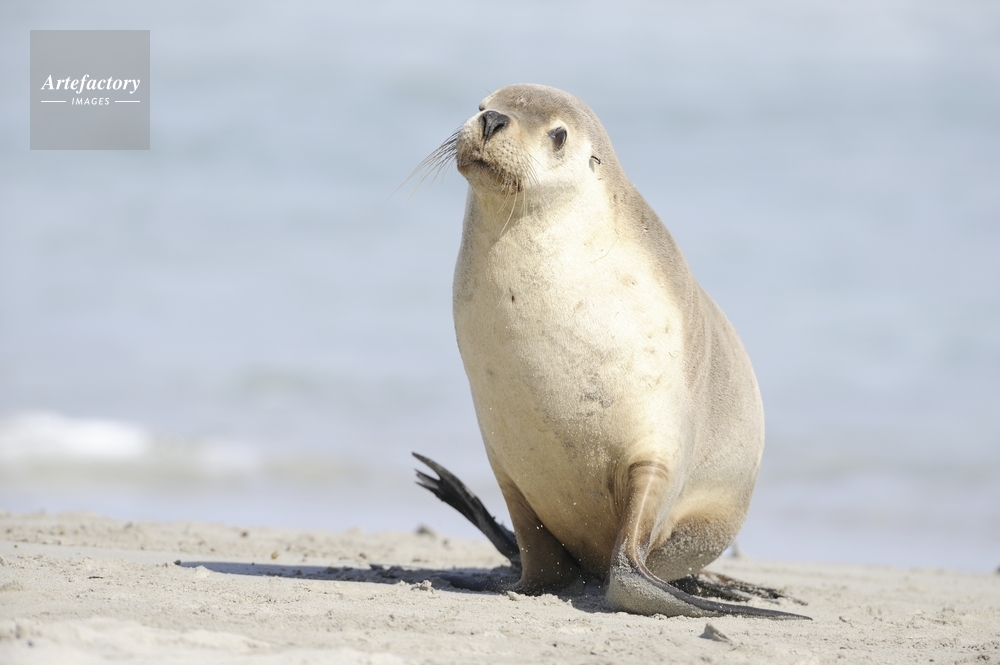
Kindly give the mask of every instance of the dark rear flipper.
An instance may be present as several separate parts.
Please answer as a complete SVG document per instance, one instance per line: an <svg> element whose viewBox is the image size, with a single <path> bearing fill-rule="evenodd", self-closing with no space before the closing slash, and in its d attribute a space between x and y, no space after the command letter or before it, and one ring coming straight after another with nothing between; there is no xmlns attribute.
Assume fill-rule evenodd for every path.
<svg viewBox="0 0 1000 665"><path fill-rule="evenodd" d="M515 535L511 530L500 524L487 510L479 498L468 489L457 477L442 466L430 459L417 453L413 453L414 457L434 471L440 478L435 478L417 470L418 484L458 511L477 527L503 555L507 557L515 567L520 568L520 553Z"/></svg>
<svg viewBox="0 0 1000 665"><path fill-rule="evenodd" d="M693 596L745 602L755 597L774 602L782 598L801 605L808 605L806 601L790 596L774 588L761 586L733 578L723 574L706 571L700 573L671 581L671 585Z"/></svg>

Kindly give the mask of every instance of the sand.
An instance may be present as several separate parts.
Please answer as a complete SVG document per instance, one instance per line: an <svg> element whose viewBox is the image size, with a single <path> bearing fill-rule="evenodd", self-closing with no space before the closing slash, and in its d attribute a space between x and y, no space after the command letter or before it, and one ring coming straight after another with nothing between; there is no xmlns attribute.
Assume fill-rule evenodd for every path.
<svg viewBox="0 0 1000 665"><path fill-rule="evenodd" d="M438 576L453 569L486 570L507 563L487 542L442 537L431 533L362 533L249 528L192 522L168 523L124 522L88 513L18 515L0 512L0 664L28 663L492 663L1000 663L1000 575L723 558L709 569L780 589L809 603L803 607L786 600L776 607L810 615L814 621L776 621L730 617L705 619L636 616L610 611L599 594L536 597L455 590Z"/></svg>

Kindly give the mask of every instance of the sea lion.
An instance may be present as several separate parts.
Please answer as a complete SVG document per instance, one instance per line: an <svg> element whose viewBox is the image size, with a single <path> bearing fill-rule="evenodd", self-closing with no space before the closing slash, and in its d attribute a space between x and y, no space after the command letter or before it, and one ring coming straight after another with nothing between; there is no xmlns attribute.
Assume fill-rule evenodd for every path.
<svg viewBox="0 0 1000 665"><path fill-rule="evenodd" d="M522 84L505 87L485 98L476 114L427 160L439 167L453 158L469 187L453 292L455 329L486 451L511 516L521 568L518 589L531 594L557 589L586 574L603 579L610 607L634 613L699 616L726 613L800 619L787 613L715 602L690 595L669 582L695 574L728 548L746 516L764 445L764 422L761 398L748 355L728 319L695 281L673 238L624 173L601 122L586 104L568 93L546 86ZM451 502L477 524L493 518L461 497Z"/></svg>

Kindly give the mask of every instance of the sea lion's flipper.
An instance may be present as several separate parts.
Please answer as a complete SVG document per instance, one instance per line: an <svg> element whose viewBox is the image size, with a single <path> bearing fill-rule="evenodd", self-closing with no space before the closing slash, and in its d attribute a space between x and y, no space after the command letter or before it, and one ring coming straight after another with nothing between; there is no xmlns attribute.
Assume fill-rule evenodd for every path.
<svg viewBox="0 0 1000 665"><path fill-rule="evenodd" d="M646 566L653 531L662 505L669 488L668 471L659 463L636 463L629 468L627 497L624 515L613 553L607 588L607 600L614 609L640 614L653 614L693 616L737 615L779 619L810 619L804 616L745 605L736 605L709 600L685 592L654 575Z"/></svg>
<svg viewBox="0 0 1000 665"><path fill-rule="evenodd" d="M487 510L479 498L473 493L453 474L433 460L414 452L413 456L438 474L439 478L435 478L417 470L418 484L431 492L441 500L457 510L478 528L502 554L508 558L514 567L521 567L520 552L514 532L499 523Z"/></svg>
<svg viewBox="0 0 1000 665"><path fill-rule="evenodd" d="M697 574L671 581L671 585L691 595L743 602L755 597L776 603L780 599L786 599L801 605L809 605L806 601L788 595L774 588L761 586L718 573L703 570Z"/></svg>
<svg viewBox="0 0 1000 665"><path fill-rule="evenodd" d="M521 565L521 577L514 590L531 595L557 591L582 578L583 574L578 564L560 541L543 523L515 483L502 470L495 470L496 477L507 506L517 538Z"/></svg>

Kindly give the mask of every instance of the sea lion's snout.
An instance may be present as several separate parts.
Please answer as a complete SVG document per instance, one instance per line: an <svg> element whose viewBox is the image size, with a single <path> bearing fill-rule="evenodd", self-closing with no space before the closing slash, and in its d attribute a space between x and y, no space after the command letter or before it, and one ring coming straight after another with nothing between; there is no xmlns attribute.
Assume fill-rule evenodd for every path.
<svg viewBox="0 0 1000 665"><path fill-rule="evenodd" d="M510 119L508 116L492 110L487 110L480 117L483 128L483 142L488 141L492 135L501 130L509 124Z"/></svg>

